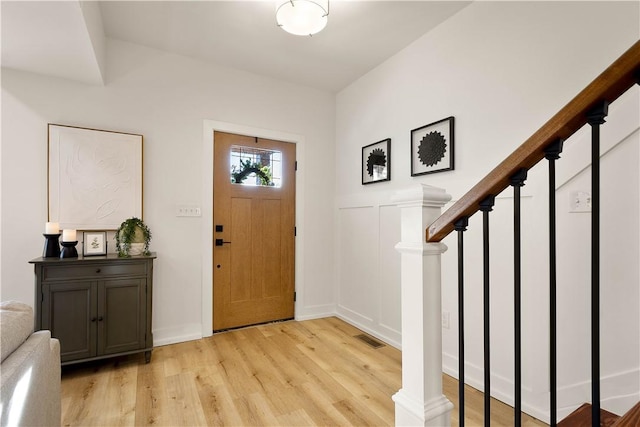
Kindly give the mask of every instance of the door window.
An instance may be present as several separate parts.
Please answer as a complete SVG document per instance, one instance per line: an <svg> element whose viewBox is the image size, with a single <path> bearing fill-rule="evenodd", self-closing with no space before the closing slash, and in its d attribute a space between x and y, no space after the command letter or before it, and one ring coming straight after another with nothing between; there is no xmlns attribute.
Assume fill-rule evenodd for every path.
<svg viewBox="0 0 640 427"><path fill-rule="evenodd" d="M263 186L280 188L282 184L282 153L278 151L242 146L232 145L230 155L230 175L231 183L239 185L252 186Z"/></svg>

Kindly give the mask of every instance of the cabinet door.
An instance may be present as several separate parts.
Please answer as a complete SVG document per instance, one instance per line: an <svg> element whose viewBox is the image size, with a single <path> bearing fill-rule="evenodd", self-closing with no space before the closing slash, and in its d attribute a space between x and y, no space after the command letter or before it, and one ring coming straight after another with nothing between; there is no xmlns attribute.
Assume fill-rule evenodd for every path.
<svg viewBox="0 0 640 427"><path fill-rule="evenodd" d="M96 356L96 324L97 320L96 291L96 283L88 281L73 281L64 283L44 285L43 290L42 315L42 329L47 329L51 331L52 336L59 339L61 348L61 362Z"/></svg>
<svg viewBox="0 0 640 427"><path fill-rule="evenodd" d="M136 350L145 348L146 310L145 289L146 279L115 279L99 282L98 289L98 311L99 315L98 330L98 352L101 355Z"/></svg>

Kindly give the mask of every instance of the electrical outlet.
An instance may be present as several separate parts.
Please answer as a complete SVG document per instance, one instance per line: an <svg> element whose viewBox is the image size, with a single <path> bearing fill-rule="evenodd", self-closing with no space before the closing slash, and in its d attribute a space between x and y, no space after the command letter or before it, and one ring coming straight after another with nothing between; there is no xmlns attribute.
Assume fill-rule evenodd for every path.
<svg viewBox="0 0 640 427"><path fill-rule="evenodd" d="M442 311L442 328L445 329L450 329L450 313L447 311Z"/></svg>

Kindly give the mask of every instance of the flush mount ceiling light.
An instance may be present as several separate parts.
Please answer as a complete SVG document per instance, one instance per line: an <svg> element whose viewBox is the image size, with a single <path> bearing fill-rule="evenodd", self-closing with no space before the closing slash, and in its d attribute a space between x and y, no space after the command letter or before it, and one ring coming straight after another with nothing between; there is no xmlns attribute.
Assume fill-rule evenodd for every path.
<svg viewBox="0 0 640 427"><path fill-rule="evenodd" d="M308 35L310 36L319 32L326 26L329 12L329 0L278 0L276 3L276 18L278 26L290 33L296 35Z"/></svg>

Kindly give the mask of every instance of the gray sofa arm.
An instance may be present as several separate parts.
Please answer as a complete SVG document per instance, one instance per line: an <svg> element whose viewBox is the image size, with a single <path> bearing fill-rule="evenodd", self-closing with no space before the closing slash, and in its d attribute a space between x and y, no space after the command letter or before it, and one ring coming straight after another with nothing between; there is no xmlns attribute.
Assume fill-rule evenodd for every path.
<svg viewBox="0 0 640 427"><path fill-rule="evenodd" d="M30 335L28 339L4 360L0 366L1 370L0 391L2 404L0 426L61 426L61 380L60 347L58 339L52 339L49 331L39 331Z"/></svg>

